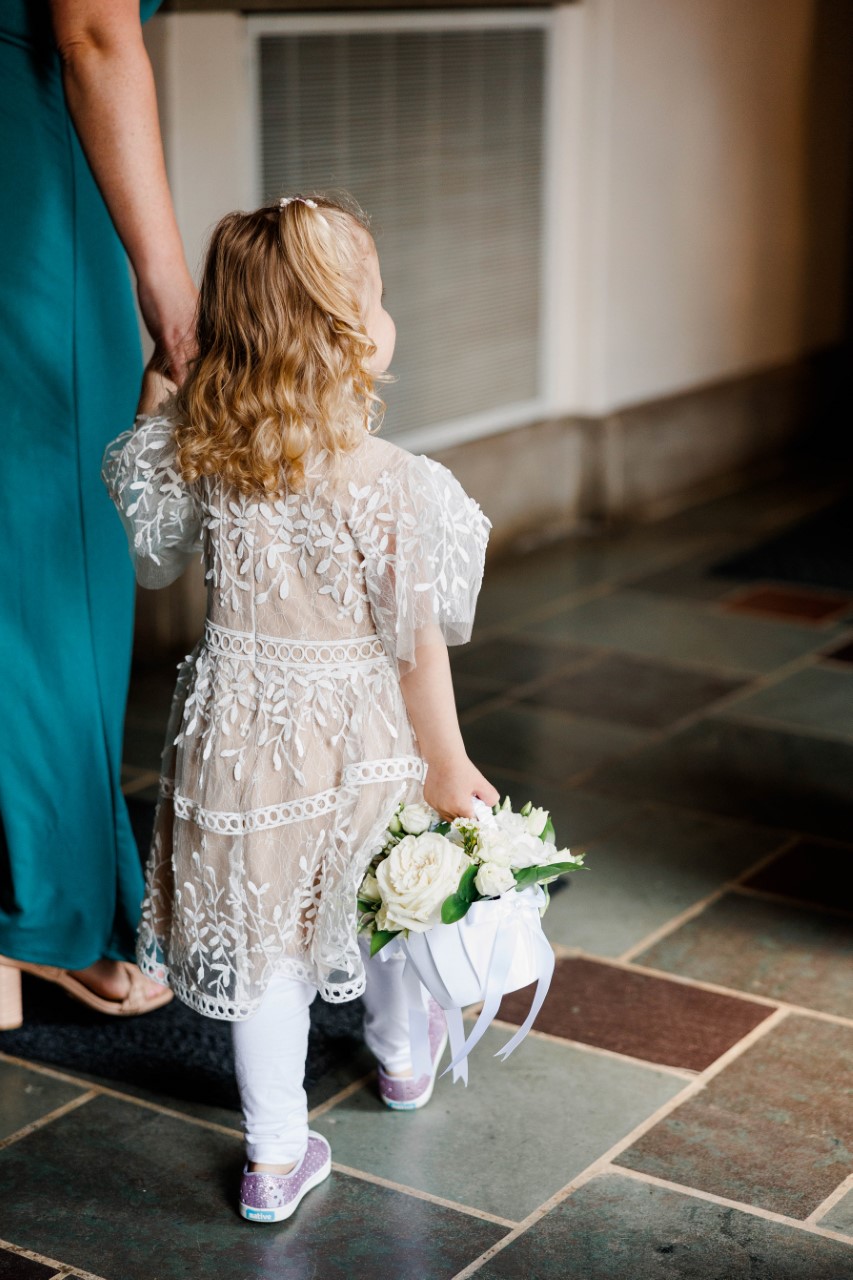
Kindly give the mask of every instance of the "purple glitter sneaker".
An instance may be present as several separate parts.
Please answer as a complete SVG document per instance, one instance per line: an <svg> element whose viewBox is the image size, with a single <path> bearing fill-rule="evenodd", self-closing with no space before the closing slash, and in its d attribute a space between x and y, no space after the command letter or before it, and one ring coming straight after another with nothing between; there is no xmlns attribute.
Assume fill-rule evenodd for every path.
<svg viewBox="0 0 853 1280"><path fill-rule="evenodd" d="M418 1078L389 1076L380 1065L378 1069L378 1089L381 1100L391 1109L404 1110L419 1109L427 1104L432 1096L440 1060L447 1042L448 1036L444 1012L435 1000L429 999L429 1040L433 1066L431 1072Z"/></svg>
<svg viewBox="0 0 853 1280"><path fill-rule="evenodd" d="M305 1154L293 1170L288 1175L277 1175L266 1173L252 1173L245 1169L241 1181L239 1210L242 1217L250 1221L265 1222L277 1222L285 1220L293 1214L306 1193L326 1179L331 1171L331 1150L325 1138L309 1130L308 1143Z"/></svg>

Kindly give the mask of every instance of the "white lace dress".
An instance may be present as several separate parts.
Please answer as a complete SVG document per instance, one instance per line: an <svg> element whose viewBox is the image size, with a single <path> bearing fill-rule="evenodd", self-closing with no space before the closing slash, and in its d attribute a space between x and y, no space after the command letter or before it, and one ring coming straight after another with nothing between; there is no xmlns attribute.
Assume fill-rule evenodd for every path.
<svg viewBox="0 0 853 1280"><path fill-rule="evenodd" d="M445 467L369 436L333 470L320 457L309 471L305 491L267 498L247 497L209 478L187 487L176 466L172 425L166 417L143 418L107 450L103 476L128 530L137 576L144 587L164 586L176 578L201 548L207 573L208 603L204 637L180 668L163 758L161 793L148 867L138 950L142 971L171 985L181 999L206 1015L233 1020L252 1015L274 973L305 978L329 1001L347 1001L362 993L365 979L356 938L356 892L396 804L420 797L424 768L401 694L399 675L414 662L415 647L437 627L448 644L469 639L483 568L489 522Z"/></svg>

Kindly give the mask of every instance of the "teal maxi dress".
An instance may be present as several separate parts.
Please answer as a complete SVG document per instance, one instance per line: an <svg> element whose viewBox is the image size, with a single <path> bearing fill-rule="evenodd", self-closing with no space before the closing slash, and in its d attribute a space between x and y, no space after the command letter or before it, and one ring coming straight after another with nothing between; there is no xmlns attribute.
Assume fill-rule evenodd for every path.
<svg viewBox="0 0 853 1280"><path fill-rule="evenodd" d="M73 129L65 102L47 0L0 0L0 543L4 564L0 601L0 954L36 963L81 969L101 957L132 958L143 889L140 862L120 788L122 731L132 638L133 580L124 534L99 477L105 444L133 420L141 370L141 351L128 262ZM156 9L158 0L145 0L143 19Z"/></svg>

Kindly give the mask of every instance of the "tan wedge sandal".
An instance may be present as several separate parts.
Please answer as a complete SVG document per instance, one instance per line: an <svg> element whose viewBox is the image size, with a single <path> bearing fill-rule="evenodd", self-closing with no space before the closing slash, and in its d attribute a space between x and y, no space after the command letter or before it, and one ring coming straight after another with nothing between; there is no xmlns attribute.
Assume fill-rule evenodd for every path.
<svg viewBox="0 0 853 1280"><path fill-rule="evenodd" d="M144 977L135 965L122 962L130 981L130 989L126 997L120 1001L99 996L71 973L57 967L33 964L0 956L0 1030L11 1030L21 1026L23 1021L21 993L21 973L25 972L40 979L51 982L61 987L68 995L89 1007L106 1015L127 1017L141 1015L163 1007L173 999L173 992L164 986L161 995L147 997Z"/></svg>

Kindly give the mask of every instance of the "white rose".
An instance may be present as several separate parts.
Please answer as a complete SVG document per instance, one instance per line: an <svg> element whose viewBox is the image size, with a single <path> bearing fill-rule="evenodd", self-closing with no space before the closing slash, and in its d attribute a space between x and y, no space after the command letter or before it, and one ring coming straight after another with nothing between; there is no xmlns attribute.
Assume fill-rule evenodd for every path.
<svg viewBox="0 0 853 1280"><path fill-rule="evenodd" d="M476 849L479 856L484 863L491 863L504 867L508 867L514 863L517 838L497 826L490 826L481 829L478 835Z"/></svg>
<svg viewBox="0 0 853 1280"><path fill-rule="evenodd" d="M520 868L536 865L547 860L543 855L543 844L538 837L530 835L525 829L523 819L518 815L505 815L519 818L520 825L508 830L498 827L485 828L479 832L476 849L483 862L492 862L502 866Z"/></svg>
<svg viewBox="0 0 853 1280"><path fill-rule="evenodd" d="M520 814L515 813L511 811L500 811L494 818L494 824L501 830L508 834L517 836L527 831L526 819Z"/></svg>
<svg viewBox="0 0 853 1280"><path fill-rule="evenodd" d="M481 864L474 881L475 887L484 897L496 897L510 889L515 885L515 879L511 870L507 867L491 862Z"/></svg>
<svg viewBox="0 0 853 1280"><path fill-rule="evenodd" d="M425 931L440 920L440 912L443 901L458 888L459 881L470 860L459 847L440 834L427 832L420 835L407 835L377 867L376 876L383 904L376 921L379 928L392 930L407 929L417 932Z"/></svg>
<svg viewBox="0 0 853 1280"><path fill-rule="evenodd" d="M368 901L380 901L381 896L378 883L375 877L372 873L368 872L363 879L358 896L362 899Z"/></svg>
<svg viewBox="0 0 853 1280"><path fill-rule="evenodd" d="M550 816L549 811L543 808L537 808L533 807L524 819L527 832L536 837L540 837L546 826Z"/></svg>
<svg viewBox="0 0 853 1280"><path fill-rule="evenodd" d="M554 846L542 842L539 837L525 832L515 840L514 855L511 866L521 868L543 864L553 860L550 856L548 850L554 850Z"/></svg>
<svg viewBox="0 0 853 1280"><path fill-rule="evenodd" d="M439 817L430 807L423 803L417 802L405 805L399 814L399 821L404 831L409 834L418 835L427 832L432 823Z"/></svg>

